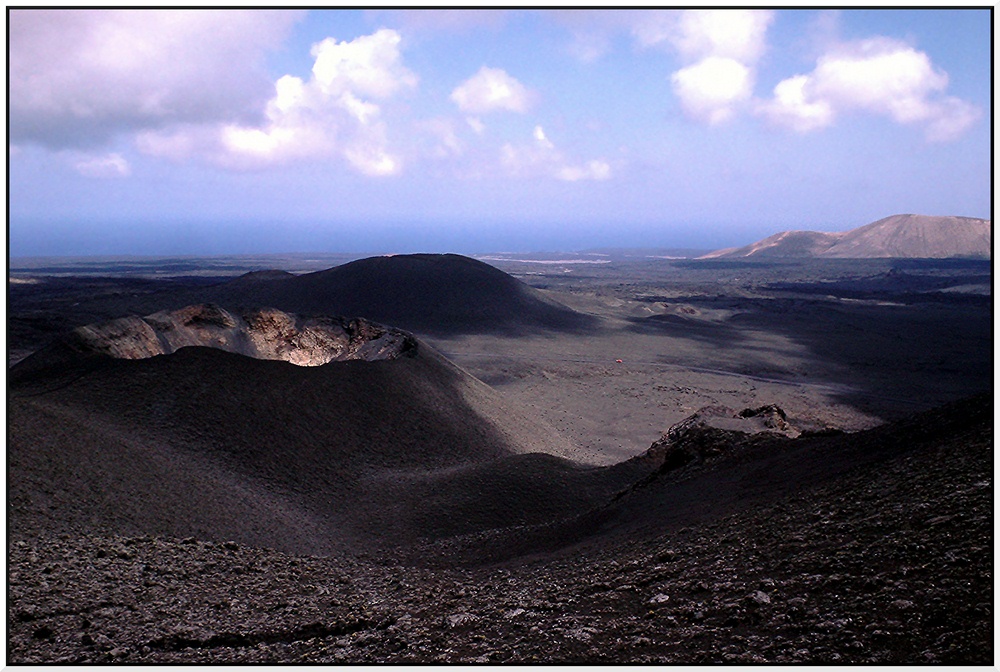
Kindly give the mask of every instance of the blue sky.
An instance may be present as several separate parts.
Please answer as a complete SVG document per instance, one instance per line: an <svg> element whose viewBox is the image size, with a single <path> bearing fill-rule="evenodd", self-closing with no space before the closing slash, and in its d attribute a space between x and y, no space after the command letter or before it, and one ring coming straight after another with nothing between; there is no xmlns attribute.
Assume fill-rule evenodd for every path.
<svg viewBox="0 0 1000 672"><path fill-rule="evenodd" d="M420 11L384 10L58 11L9 11L9 251L12 256L87 254L222 254L276 252L501 251L575 250L599 246L713 248L744 244L785 229L846 230L898 212L991 217L991 12L981 10Z"/></svg>

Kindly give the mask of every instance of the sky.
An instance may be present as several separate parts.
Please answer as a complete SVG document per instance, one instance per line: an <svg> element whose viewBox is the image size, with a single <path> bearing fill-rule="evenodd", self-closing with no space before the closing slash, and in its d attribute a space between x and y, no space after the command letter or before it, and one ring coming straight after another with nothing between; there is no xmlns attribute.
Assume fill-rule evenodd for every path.
<svg viewBox="0 0 1000 672"><path fill-rule="evenodd" d="M230 254L309 252L499 252L568 251L604 247L717 248L742 245L783 230L845 231L897 213L992 217L991 9L980 9L437 10L8 10L8 251L10 256Z"/></svg>

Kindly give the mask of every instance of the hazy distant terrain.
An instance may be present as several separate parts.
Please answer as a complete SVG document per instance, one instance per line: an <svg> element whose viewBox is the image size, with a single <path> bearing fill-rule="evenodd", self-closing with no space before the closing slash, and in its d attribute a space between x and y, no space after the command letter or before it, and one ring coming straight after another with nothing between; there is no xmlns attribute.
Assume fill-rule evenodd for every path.
<svg viewBox="0 0 1000 672"><path fill-rule="evenodd" d="M718 662L989 663L992 659L991 491L992 312L990 261L973 259L675 258L664 251L593 250L574 254L411 255L350 259L322 269L302 257L13 262L9 287L8 457L9 603L8 663L403 662L697 663Z"/></svg>
<svg viewBox="0 0 1000 672"><path fill-rule="evenodd" d="M805 231L787 231L773 235L750 245L738 248L729 248L712 252L701 258L737 258L741 257L770 258L793 257L852 258L991 258L991 221L977 218L904 214L891 216L846 232L836 233Z"/></svg>

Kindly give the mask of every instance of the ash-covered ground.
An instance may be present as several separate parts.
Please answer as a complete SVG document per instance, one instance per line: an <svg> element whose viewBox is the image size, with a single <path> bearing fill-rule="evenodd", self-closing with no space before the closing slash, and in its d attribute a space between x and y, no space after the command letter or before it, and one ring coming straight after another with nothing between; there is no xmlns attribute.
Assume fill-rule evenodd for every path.
<svg viewBox="0 0 1000 672"><path fill-rule="evenodd" d="M993 664L992 318L987 263L948 261L693 262L614 257L608 264L539 264L523 259L491 262L533 287L515 289L471 328L453 315L447 333L417 333L420 355L391 362L335 362L311 369L186 349L147 360L74 365L63 371L12 375L8 396L8 663L766 663ZM22 273L10 288L10 360L17 362L74 326L190 305L192 297L234 296L225 278L60 277ZM719 410L773 407L749 434ZM508 322L484 331L483 320L510 320L535 306L545 318L521 334ZM282 273L242 280L261 296L260 284L289 282Z"/></svg>

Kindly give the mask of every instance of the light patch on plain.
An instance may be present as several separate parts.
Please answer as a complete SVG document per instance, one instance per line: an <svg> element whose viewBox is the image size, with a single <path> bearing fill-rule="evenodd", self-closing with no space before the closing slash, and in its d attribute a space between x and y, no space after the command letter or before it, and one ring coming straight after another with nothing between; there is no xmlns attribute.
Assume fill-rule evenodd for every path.
<svg viewBox="0 0 1000 672"><path fill-rule="evenodd" d="M476 256L477 260L490 261L552 265L575 264L605 264L612 263L607 259L565 259L557 260L512 258L499 256Z"/></svg>

